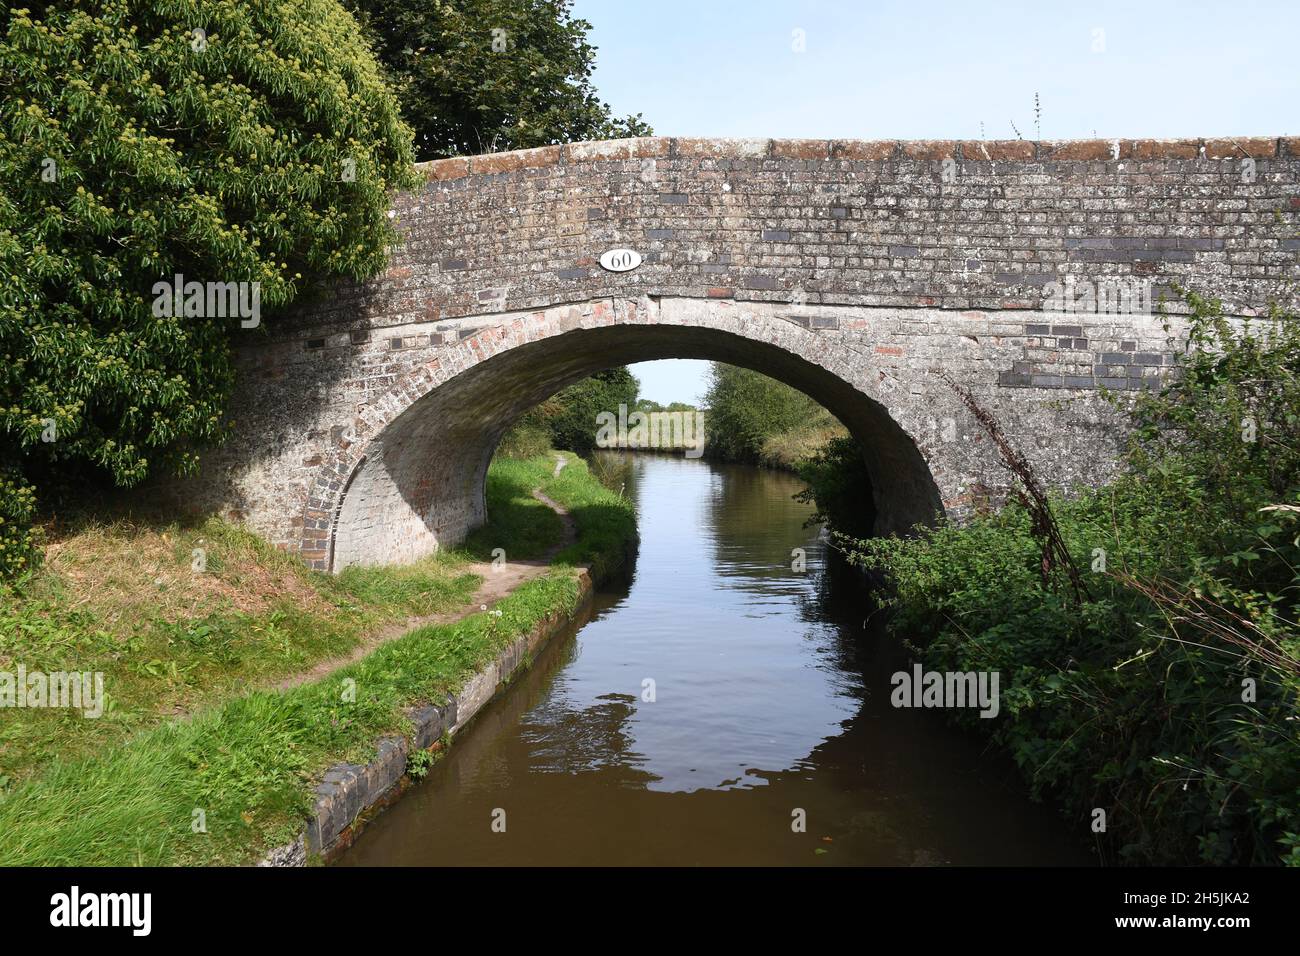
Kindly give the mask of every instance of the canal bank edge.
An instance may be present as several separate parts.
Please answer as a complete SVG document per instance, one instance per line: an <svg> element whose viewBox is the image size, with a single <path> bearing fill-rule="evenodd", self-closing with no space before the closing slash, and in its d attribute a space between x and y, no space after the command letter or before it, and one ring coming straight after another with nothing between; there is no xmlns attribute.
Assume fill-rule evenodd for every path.
<svg viewBox="0 0 1300 956"><path fill-rule="evenodd" d="M556 610L537 623L529 633L516 639L489 664L466 680L460 691L441 705L427 704L408 711L413 727L410 736L388 735L377 742L376 756L365 765L340 763L330 766L315 790L316 799L305 829L295 842L270 850L256 865L264 867L293 867L306 865L311 856L327 862L346 850L374 815L399 800L413 782L407 774L412 748L434 754L441 748L444 735L450 739L460 732L484 706L507 689L519 671L528 666L551 638L571 624L594 599L595 585L590 567L576 568L579 593L572 611ZM607 568L610 574L626 561L626 548L619 562Z"/></svg>

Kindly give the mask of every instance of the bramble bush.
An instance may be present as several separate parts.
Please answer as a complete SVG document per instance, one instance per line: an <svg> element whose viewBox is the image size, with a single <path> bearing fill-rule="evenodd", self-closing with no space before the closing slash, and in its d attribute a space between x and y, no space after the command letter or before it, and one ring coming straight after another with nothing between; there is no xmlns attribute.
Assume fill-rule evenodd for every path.
<svg viewBox="0 0 1300 956"><path fill-rule="evenodd" d="M155 284L181 274L186 282L259 283L261 307L278 310L317 280L371 275L382 269L393 232L387 217L389 188L413 184L412 137L353 18L334 0L282 0L253 4L224 0L63 1L0 12L0 183L0 457L37 483L83 470L129 487L160 468L193 469L199 447L223 437L232 384L231 337L258 335L235 318L154 315Z"/></svg>
<svg viewBox="0 0 1300 956"><path fill-rule="evenodd" d="M1016 759L1035 792L1055 796L1085 832L1095 807L1107 811L1107 831L1095 836L1103 857L1127 863L1300 864L1300 495L1300 328L1295 317L1274 312L1266 322L1229 324L1216 302L1188 295L1194 313L1179 379L1135 399L1133 435L1124 474L1107 486L1071 500L1053 499L1051 512L1088 591L1079 601L1063 583L1040 573L1043 551L1026 509L1016 503L959 527L947 523L910 539L842 540L855 564L886 574L893 587L891 628L914 644L929 669L996 670L1002 674L1002 716L994 722L955 716L991 736Z"/></svg>

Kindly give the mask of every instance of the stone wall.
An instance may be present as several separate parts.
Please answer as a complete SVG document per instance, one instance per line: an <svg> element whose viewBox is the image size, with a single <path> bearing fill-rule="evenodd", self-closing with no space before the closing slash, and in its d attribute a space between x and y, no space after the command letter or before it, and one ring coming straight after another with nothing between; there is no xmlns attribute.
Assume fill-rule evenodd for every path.
<svg viewBox="0 0 1300 956"><path fill-rule="evenodd" d="M803 388L838 414L866 447L883 530L899 530L942 509L955 513L1007 490L1006 473L939 373L951 374L994 412L1048 480L1063 487L1110 475L1122 435L1121 419L1100 396L1101 386L1125 392L1160 381L1179 345L1150 305L1177 284L1222 297L1232 315L1258 315L1275 299L1294 306L1300 231L1300 138L1040 143L706 140L657 138L571 145L426 163L424 189L394 197L393 218L401 238L386 274L368 283L343 285L250 336L241 349L237 440L210 456L202 480L185 488L186 504L222 509L319 567L413 558L460 536L482 517L482 477L494 445L514 417L562 386L609 365L661 357L708 358L748 365ZM642 253L642 266L624 274L602 270L599 255L622 246Z"/></svg>

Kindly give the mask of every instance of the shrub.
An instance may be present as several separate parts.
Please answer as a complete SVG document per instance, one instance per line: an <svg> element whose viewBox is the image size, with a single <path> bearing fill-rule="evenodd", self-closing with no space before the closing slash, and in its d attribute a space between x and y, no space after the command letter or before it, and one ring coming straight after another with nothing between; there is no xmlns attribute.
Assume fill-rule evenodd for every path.
<svg viewBox="0 0 1300 956"><path fill-rule="evenodd" d="M788 385L749 369L714 362L710 368L708 387L704 401L708 416L706 455L722 459L754 462L761 461L765 444L770 438L814 424L821 428L835 420L811 398Z"/></svg>
<svg viewBox="0 0 1300 956"><path fill-rule="evenodd" d="M1194 311L1180 378L1136 401L1128 472L1104 489L1050 504L1060 535L1078 567L1089 568L1087 598L1077 603L1063 581L1041 575L1042 546L1028 513L1018 504L960 527L945 524L906 540L847 541L855 564L887 573L894 589L892 629L916 644L928 669L995 670L1002 674L1002 715L997 721L968 720L1012 753L1036 792L1056 796L1083 829L1097 806L1107 811L1108 828L1098 845L1106 855L1129 863L1300 863L1300 745L1296 731L1300 680L1300 399L1300 328L1293 317L1275 314L1267 324L1229 324L1215 302L1189 296Z"/></svg>
<svg viewBox="0 0 1300 956"><path fill-rule="evenodd" d="M279 0L254 5L225 0L109 0L89 4L64 1L0 13L0 70L6 85L0 112L0 387L0 457L19 463L29 477L86 469L131 486L159 467L193 469L199 448L225 434L225 405L232 388L231 337L252 335L253 308L282 308L318 279L370 276L382 267L391 233L386 193L393 185L413 183L411 137L351 16L333 0ZM240 317L219 317L187 295L183 316L169 315L173 298L156 287L180 274L186 283L242 283L246 310Z"/></svg>
<svg viewBox="0 0 1300 956"><path fill-rule="evenodd" d="M815 504L816 509L808 523L823 523L835 528L843 534L860 538L872 534L875 516L870 481L859 444L850 437L834 437L811 455L798 460L795 471L808 487L794 496L798 501Z"/></svg>

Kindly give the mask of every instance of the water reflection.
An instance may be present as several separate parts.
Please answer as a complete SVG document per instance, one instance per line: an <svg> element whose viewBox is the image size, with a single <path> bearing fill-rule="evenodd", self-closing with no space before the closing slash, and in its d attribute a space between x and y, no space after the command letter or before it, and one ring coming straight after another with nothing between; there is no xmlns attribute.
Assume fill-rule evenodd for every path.
<svg viewBox="0 0 1300 956"><path fill-rule="evenodd" d="M903 651L868 618L860 585L827 557L815 529L803 527L811 509L790 499L801 484L786 474L661 456L601 453L598 468L637 503L641 541L634 569L605 589L572 634L556 640L504 699L489 706L418 788L371 825L341 864L819 864L1078 863L1089 859L1050 812L1026 801L1014 776L931 712L890 708L888 675L907 663ZM797 575L789 567L794 547L807 550L807 571ZM506 833L492 832L496 810L506 811ZM790 826L799 812L807 818L806 833Z"/></svg>

